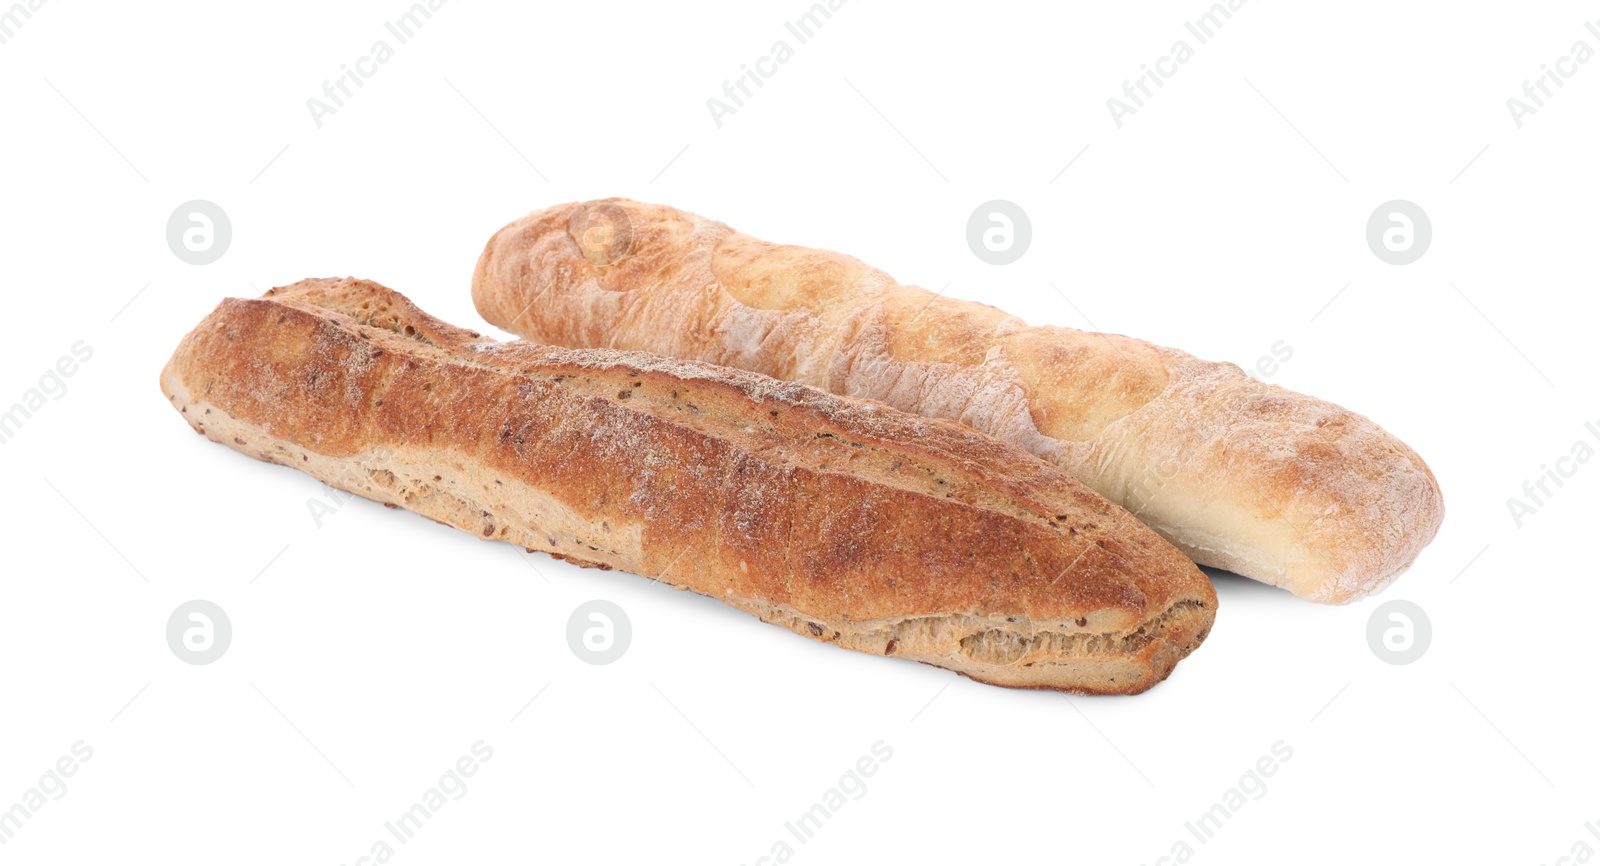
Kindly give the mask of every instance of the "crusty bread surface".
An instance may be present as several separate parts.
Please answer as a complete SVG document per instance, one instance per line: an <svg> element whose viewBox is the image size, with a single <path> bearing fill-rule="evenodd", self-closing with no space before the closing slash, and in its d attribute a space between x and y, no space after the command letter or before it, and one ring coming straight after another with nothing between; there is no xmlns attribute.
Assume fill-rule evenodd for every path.
<svg viewBox="0 0 1600 866"><path fill-rule="evenodd" d="M1195 561L1273 584L1320 603L1344 603L1380 590L1408 567L1434 536L1444 516L1441 492L1431 471L1413 450L1366 418L1331 403L1254 380L1233 364L1211 362L1132 338L1028 324L988 305L939 297L836 252L762 242L714 221L668 207L611 199L540 210L505 227L489 241L475 269L472 292L480 313L495 326L537 341L568 346L640 350L737 367L847 395L877 399L916 415L956 420L1059 465L1166 536Z"/></svg>
<svg viewBox="0 0 1600 866"><path fill-rule="evenodd" d="M945 667L987 683L1088 693L1139 693L1156 683L1205 638L1215 617L1216 595L1204 575L1154 532L1074 479L1024 451L956 425L742 371L636 353L498 342L429 317L399 294L369 281L306 280L253 300L226 299L182 341L161 376L162 391L195 431L254 458L297 468L348 492L404 508L486 539L505 541L585 565L627 570L710 596L816 641Z"/></svg>

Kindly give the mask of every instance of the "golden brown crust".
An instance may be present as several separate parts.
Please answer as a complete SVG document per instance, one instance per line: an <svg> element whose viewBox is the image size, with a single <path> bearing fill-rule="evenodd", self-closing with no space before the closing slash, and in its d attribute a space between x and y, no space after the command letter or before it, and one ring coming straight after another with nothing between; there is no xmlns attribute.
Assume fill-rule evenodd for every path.
<svg viewBox="0 0 1600 866"><path fill-rule="evenodd" d="M471 532L591 565L629 570L715 597L807 636L866 652L915 658L992 682L1093 692L1137 692L1154 684L1206 635L1217 605L1210 583L1183 556L1132 517L1063 473L1022 451L961 427L741 371L635 353L496 342L438 321L382 285L349 280L306 280L255 300L228 299L182 341L163 375L163 389L197 431L254 457L300 468L335 485Z"/></svg>
<svg viewBox="0 0 1600 866"><path fill-rule="evenodd" d="M1148 523L1202 564L1226 568L1321 602L1343 603L1378 590L1405 569L1435 534L1444 514L1438 483L1417 454L1369 420L1336 405L1255 381L1234 365L1213 363L1128 337L1030 325L989 306L937 297L838 253L767 243L670 207L614 199L549 208L507 225L488 242L475 271L473 289L478 310L493 324L528 338L567 346L635 349L738 367L856 397L869 397L922 416L957 420L1056 463Z"/></svg>

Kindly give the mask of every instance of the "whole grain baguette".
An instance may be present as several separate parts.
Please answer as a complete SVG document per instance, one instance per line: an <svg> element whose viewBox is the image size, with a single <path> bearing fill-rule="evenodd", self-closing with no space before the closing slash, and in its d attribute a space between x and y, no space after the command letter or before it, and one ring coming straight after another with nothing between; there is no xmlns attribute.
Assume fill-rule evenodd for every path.
<svg viewBox="0 0 1600 866"><path fill-rule="evenodd" d="M1057 327L1035 327L986 305L938 297L839 253L767 243L705 218L663 206L613 199L538 211L501 229L488 243L474 271L473 292L478 311L492 324L530 339L567 346L631 349L737 367L855 397L873 398L922 416L957 420L1057 464L1146 522L1201 564L1228 569L1322 603L1344 603L1379 590L1410 565L1443 521L1442 496L1433 475L1416 453L1368 419L1333 404L1250 379L1236 365L1211 362L1135 339Z"/></svg>
<svg viewBox="0 0 1600 866"><path fill-rule="evenodd" d="M1204 575L1155 533L1081 484L1024 451L961 427L741 371L635 353L496 342L429 317L397 293L369 281L307 280L255 300L227 299L181 342L161 377L163 391L193 429L248 456L297 468L350 493L409 509L445 524L586 565L628 570L710 596L809 638L864 652L915 659L994 684L1093 693L1137 693L1154 685L1204 639L1214 618L1217 597Z"/></svg>

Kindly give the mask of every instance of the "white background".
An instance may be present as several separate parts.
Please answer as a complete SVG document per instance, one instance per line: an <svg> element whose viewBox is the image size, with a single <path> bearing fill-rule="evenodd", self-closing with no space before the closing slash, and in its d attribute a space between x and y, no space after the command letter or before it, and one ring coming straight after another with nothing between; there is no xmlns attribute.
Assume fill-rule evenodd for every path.
<svg viewBox="0 0 1600 866"><path fill-rule="evenodd" d="M1598 61L1587 64L1519 130L1504 103L1588 34L1592 4L1249 3L1205 46L1182 29L1206 4L919 4L850 0L803 46L782 28L807 8L796 3L448 3L404 46L383 29L406 4L52 2L0 44L0 279L8 298L0 408L20 398L79 339L95 354L0 450L4 563L0 602L0 808L17 801L79 739L95 754L0 850L6 862L353 862L478 739L495 749L468 787L395 854L403 862L753 862L787 838L799 863L1011 861L1153 864L1181 838L1201 863L1558 862L1600 817L1594 744L1597 460L1517 528L1505 503L1600 421L1594 372ZM310 276L354 275L383 281L449 321L481 329L467 287L481 245L503 223L550 204L612 195L671 203L771 240L840 249L921 286L992 303L1031 321L1120 332L1248 366L1282 339L1294 353L1271 380L1364 412L1420 451L1440 478L1449 508L1442 532L1409 572L1381 598L1334 609L1226 575L1213 636L1143 697L1081 698L987 687L927 666L843 652L632 575L585 571L356 499L316 526L307 507L326 493L313 478L248 459L192 434L159 393L156 374L181 336L219 301ZM593 597L615 600L632 618L633 644L621 662L598 668L576 660L563 634L572 609ZM1015 265L985 266L965 246L964 223L979 202L1014 200L1032 217L1034 245ZM167 615L192 598L215 600L232 616L233 646L210 666L181 664L164 643ZM232 217L233 246L209 267L180 263L163 238L168 215L189 199L214 200ZM1366 246L1363 227L1377 204L1413 200L1432 216L1433 246L1411 266L1384 265ZM1391 667L1368 650L1365 626L1380 601L1413 599L1433 621L1433 645L1417 664ZM866 788L803 846L784 831L880 739L894 751ZM1294 755L1207 844L1184 830L1280 740ZM1196 55L1119 130L1104 102L1183 37ZM383 37L396 54L319 130L305 102ZM705 102L782 38L795 55L719 130Z"/></svg>

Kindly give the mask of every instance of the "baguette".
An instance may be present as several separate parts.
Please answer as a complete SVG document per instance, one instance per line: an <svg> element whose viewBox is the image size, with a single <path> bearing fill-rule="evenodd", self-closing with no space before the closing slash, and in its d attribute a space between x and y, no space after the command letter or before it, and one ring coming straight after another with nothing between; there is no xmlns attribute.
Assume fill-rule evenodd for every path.
<svg viewBox="0 0 1600 866"><path fill-rule="evenodd" d="M1055 463L1146 522L1200 564L1226 569L1324 603L1347 603L1384 587L1412 563L1443 521L1442 495L1432 473L1416 453L1368 419L1336 405L1253 380L1233 364L1215 363L1128 337L1029 325L987 305L938 297L839 253L762 242L711 220L667 207L614 199L538 211L503 228L486 245L472 279L476 308L493 325L530 339L567 346L631 349L737 367L855 397L873 398L922 416L957 420Z"/></svg>
<svg viewBox="0 0 1600 866"><path fill-rule="evenodd" d="M867 653L915 659L989 683L1090 693L1138 693L1158 682L1209 633L1216 596L1204 575L1155 533L1066 474L1016 448L961 427L741 371L635 353L497 342L429 317L399 294L369 281L305 280L254 300L226 299L182 341L160 377L163 391L193 429L251 457L296 468L339 488L473 533L589 566L627 570L707 595L806 637Z"/></svg>

